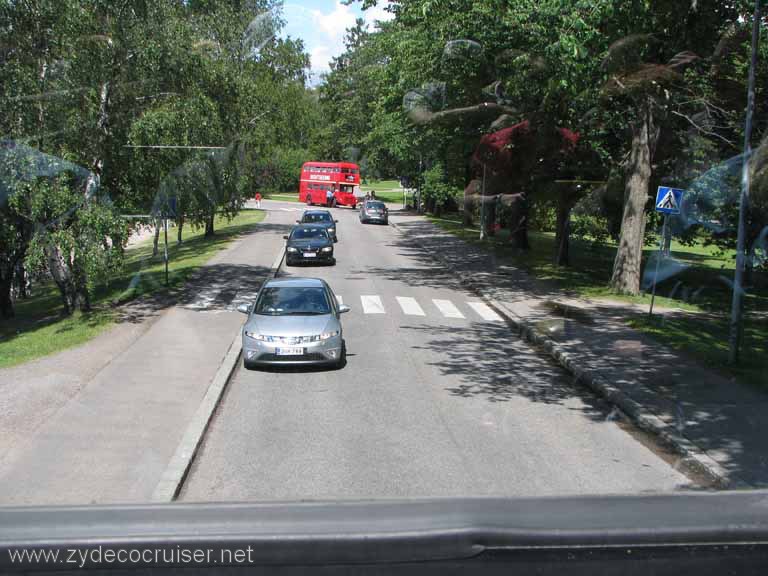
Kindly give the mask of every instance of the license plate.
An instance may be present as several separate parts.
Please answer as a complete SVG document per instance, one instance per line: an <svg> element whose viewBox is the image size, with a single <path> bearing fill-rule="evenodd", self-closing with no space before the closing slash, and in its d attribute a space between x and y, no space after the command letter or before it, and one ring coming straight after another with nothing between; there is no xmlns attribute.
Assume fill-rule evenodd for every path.
<svg viewBox="0 0 768 576"><path fill-rule="evenodd" d="M302 255L307 258L313 258L317 256L317 253L315 252L306 252Z"/></svg>
<svg viewBox="0 0 768 576"><path fill-rule="evenodd" d="M276 354L279 355L291 356L292 355L303 355L304 349L300 347L287 347L285 348L276 348Z"/></svg>

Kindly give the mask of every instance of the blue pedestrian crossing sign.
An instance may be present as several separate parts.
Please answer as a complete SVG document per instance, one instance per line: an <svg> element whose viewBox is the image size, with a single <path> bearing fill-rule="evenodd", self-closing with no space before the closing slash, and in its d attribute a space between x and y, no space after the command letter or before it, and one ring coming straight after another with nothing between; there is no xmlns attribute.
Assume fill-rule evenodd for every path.
<svg viewBox="0 0 768 576"><path fill-rule="evenodd" d="M655 208L656 211L666 214L679 214L683 196L685 191L681 189L659 186L657 192Z"/></svg>

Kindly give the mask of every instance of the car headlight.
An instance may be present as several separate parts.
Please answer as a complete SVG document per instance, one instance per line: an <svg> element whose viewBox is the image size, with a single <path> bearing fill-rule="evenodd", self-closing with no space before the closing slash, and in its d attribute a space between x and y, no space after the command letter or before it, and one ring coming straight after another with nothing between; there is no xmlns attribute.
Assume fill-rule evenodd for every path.
<svg viewBox="0 0 768 576"><path fill-rule="evenodd" d="M339 331L337 330L335 331L329 332L325 332L320 335L320 340L326 340L339 335Z"/></svg>
<svg viewBox="0 0 768 576"><path fill-rule="evenodd" d="M267 339L264 335L258 333L252 332L246 330L244 332L246 336L255 340L264 341Z"/></svg>
<svg viewBox="0 0 768 576"><path fill-rule="evenodd" d="M335 233L335 228L331 227L329 229L328 227L328 232L332 234Z"/></svg>
<svg viewBox="0 0 768 576"><path fill-rule="evenodd" d="M298 251L295 247L287 247L287 252L292 253L294 253Z"/></svg>
<svg viewBox="0 0 768 576"><path fill-rule="evenodd" d="M333 249L333 247L329 246L325 247L324 247L320 250L323 252L331 252Z"/></svg>

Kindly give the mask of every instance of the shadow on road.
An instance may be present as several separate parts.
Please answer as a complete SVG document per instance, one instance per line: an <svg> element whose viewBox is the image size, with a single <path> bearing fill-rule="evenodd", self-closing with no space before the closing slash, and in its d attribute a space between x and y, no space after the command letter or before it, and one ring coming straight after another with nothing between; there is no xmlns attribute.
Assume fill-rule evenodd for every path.
<svg viewBox="0 0 768 576"><path fill-rule="evenodd" d="M569 294L516 268L500 266L493 255L440 230L427 220L397 222L405 234L393 244L427 266L436 266L433 254L450 254L460 270L471 277L490 294L521 311L529 323L535 324L563 346L580 369L597 373L715 459L735 478L761 488L768 487L768 451L764 415L768 407L768 395L762 390L744 385L626 326L624 321L638 311L618 303L582 302L582 310L554 310L546 304ZM574 395L579 396L591 418L604 417L589 392L580 393L578 386L563 385L564 378L552 380L553 384L546 386L536 377L540 364L531 362L525 355L504 347L505 339L494 334L495 328L472 327L464 330L455 328L442 331L431 327L429 348L442 351L443 359L436 363L445 374L458 374L466 383L450 390L459 397L482 395L494 402L517 396L523 396L537 402L559 403ZM699 329L695 337L706 344L706 339L722 336ZM668 310L663 314L670 322L689 313ZM416 285L419 281L418 275L405 273L398 279ZM433 278L440 278L438 271L433 273ZM507 342L511 337L505 327ZM695 318L706 318L700 312Z"/></svg>
<svg viewBox="0 0 768 576"><path fill-rule="evenodd" d="M505 402L519 396L538 403L565 405L568 400L578 398L580 405L569 404L568 409L577 410L593 420L602 421L608 417L610 410L606 404L574 382L570 375L513 336L506 325L477 323L464 326L409 326L402 329L423 333L418 337L426 342L415 348L429 350L441 359L429 363L438 368L443 376L452 376L452 383L457 376L461 383L445 388L451 395L461 398L483 397L490 402Z"/></svg>

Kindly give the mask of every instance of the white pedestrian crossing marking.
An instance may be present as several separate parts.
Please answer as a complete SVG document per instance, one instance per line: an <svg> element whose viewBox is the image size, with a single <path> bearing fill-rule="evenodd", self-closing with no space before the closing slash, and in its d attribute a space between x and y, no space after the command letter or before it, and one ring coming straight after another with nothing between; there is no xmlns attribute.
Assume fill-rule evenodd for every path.
<svg viewBox="0 0 768 576"><path fill-rule="evenodd" d="M383 305L379 296L375 295L360 295L363 312L366 314L384 314L385 310Z"/></svg>
<svg viewBox="0 0 768 576"><path fill-rule="evenodd" d="M425 313L421 307L415 299L411 297L402 297L398 296L396 299L402 309L404 314L408 315L425 316Z"/></svg>
<svg viewBox="0 0 768 576"><path fill-rule="evenodd" d="M473 310L485 320L488 321L504 321L501 317L486 304L482 302L467 302L468 305L473 308Z"/></svg>
<svg viewBox="0 0 768 576"><path fill-rule="evenodd" d="M438 299L433 299L433 302L435 305L443 315L448 318L464 318L464 316L458 309L450 300Z"/></svg>
<svg viewBox="0 0 768 576"><path fill-rule="evenodd" d="M338 305L343 305L343 299L341 295L336 295L336 297Z"/></svg>

